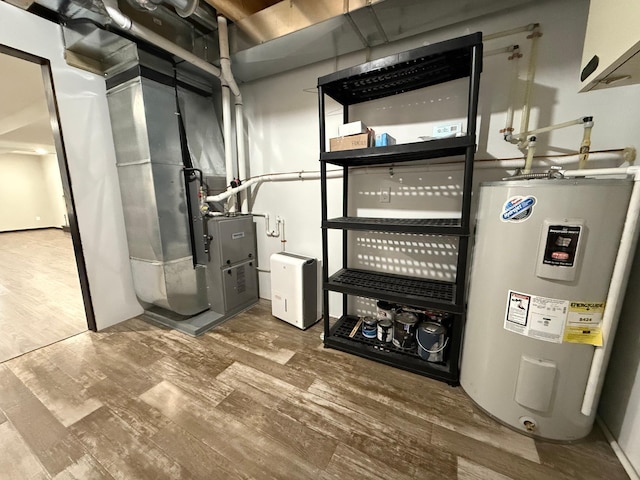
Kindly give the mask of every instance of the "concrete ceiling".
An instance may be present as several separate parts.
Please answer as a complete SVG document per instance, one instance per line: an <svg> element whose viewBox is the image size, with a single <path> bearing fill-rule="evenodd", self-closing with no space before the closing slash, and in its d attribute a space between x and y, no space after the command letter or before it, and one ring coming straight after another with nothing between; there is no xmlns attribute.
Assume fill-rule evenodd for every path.
<svg viewBox="0 0 640 480"><path fill-rule="evenodd" d="M0 53L0 110L0 154L11 153L42 154L41 148L49 153L55 153L54 145L41 70L41 66L9 55Z"/></svg>

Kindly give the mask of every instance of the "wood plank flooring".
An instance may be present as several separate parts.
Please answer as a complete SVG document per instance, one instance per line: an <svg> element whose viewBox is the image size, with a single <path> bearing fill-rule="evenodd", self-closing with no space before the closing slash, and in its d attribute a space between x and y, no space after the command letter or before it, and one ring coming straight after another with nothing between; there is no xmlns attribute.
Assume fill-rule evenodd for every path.
<svg viewBox="0 0 640 480"><path fill-rule="evenodd" d="M577 479L624 479L628 478L599 430L575 445L561 445L531 440L494 422L476 408L461 389L323 347L319 324L304 332L271 317L269 302L263 302L197 339L134 318L100 333L87 332L0 364L0 478L5 479L361 479L457 479L464 480Z"/></svg>
<svg viewBox="0 0 640 480"><path fill-rule="evenodd" d="M88 330L81 293L71 238L69 234L57 229L24 231L0 233L0 362Z"/></svg>

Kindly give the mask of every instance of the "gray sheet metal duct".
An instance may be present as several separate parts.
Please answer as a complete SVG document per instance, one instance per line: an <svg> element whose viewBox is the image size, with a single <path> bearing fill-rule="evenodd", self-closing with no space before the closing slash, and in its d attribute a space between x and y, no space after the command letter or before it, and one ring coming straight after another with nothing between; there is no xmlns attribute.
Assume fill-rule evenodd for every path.
<svg viewBox="0 0 640 480"><path fill-rule="evenodd" d="M184 180L174 87L137 76L110 88L107 95L111 119L129 250L136 294L141 301L159 306L182 315L193 315L208 309L206 267L195 264L191 250L189 218ZM220 130L212 100L183 90L181 94L181 105L195 166L202 165L207 174L224 175L224 163L220 155Z"/></svg>

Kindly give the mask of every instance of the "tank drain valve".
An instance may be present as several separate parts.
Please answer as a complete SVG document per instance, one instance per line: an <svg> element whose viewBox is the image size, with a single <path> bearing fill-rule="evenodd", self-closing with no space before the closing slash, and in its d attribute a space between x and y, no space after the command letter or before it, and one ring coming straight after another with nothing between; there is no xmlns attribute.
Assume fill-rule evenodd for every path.
<svg viewBox="0 0 640 480"><path fill-rule="evenodd" d="M536 431L537 427L537 426L534 419L527 417L522 417L521 416L520 421L522 425L526 430L526 431L530 433L534 433Z"/></svg>

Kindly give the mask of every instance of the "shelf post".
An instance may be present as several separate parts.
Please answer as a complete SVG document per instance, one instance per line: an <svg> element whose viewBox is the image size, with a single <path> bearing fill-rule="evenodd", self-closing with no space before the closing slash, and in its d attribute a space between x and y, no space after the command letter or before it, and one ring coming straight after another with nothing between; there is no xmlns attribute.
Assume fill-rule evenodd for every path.
<svg viewBox="0 0 640 480"><path fill-rule="evenodd" d="M347 218L349 215L348 210L349 188L348 174L349 172L348 166L343 166L343 217ZM348 262L348 232L346 229L342 231L342 268L347 268ZM343 123L349 123L349 105L343 105ZM343 308L342 314L347 315L348 298L346 294L343 294L342 308Z"/></svg>
<svg viewBox="0 0 640 480"><path fill-rule="evenodd" d="M482 69L482 44L474 45L471 49L467 119L467 135L476 138L477 108L479 93L480 73ZM465 155L465 162L463 186L463 200L461 216L461 224L464 234L469 234L470 226L471 194L472 190L474 159L476 144L466 148Z"/></svg>
<svg viewBox="0 0 640 480"><path fill-rule="evenodd" d="M322 281L324 337L325 339L329 338L329 293L325 286L328 280L328 232L324 225L327 220L328 212L327 199L328 201L327 190L327 167L326 162L320 162L321 176L321 221L322 243ZM324 94L322 86L318 86L319 118L320 142L320 153L324 153L326 149L325 124L325 103Z"/></svg>

